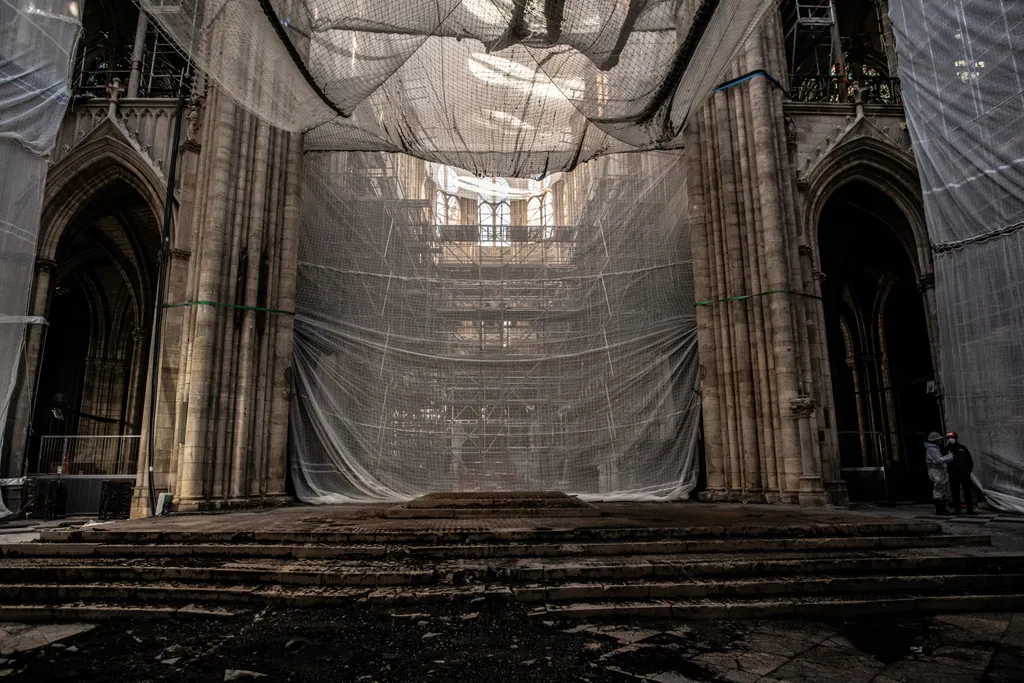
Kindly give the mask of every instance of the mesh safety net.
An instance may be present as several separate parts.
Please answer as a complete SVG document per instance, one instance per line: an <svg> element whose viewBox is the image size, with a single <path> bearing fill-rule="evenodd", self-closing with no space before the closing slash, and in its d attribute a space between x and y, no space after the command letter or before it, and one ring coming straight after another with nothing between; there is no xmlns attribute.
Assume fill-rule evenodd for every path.
<svg viewBox="0 0 1024 683"><path fill-rule="evenodd" d="M934 255L936 303L940 338L940 368L948 425L974 453L974 478L993 505L1024 512L1024 86L1024 3L1005 0L890 0L890 15L897 34L899 69L911 136L922 182L928 229Z"/></svg>
<svg viewBox="0 0 1024 683"><path fill-rule="evenodd" d="M0 447L7 422L8 410L22 360L26 326L45 322L25 316L34 272L36 246L47 166L46 155L52 147L69 98L68 75L80 27L77 4L59 0L1 0L0 5ZM0 499L0 518L8 512ZM21 472L8 472L16 478Z"/></svg>
<svg viewBox="0 0 1024 683"><path fill-rule="evenodd" d="M291 131L308 131L305 144L309 150L402 152L487 175L528 176L564 170L602 154L630 150L681 147L680 132L688 116L718 82L727 64L772 0L374 0L139 0L141 4L233 98L270 123Z"/></svg>
<svg viewBox="0 0 1024 683"><path fill-rule="evenodd" d="M559 490L605 498L671 498L686 495L696 484L696 450L699 419L696 333L682 156L666 153L609 156L543 180L479 178L465 171L397 154L363 153L307 153L300 238L292 424L292 474L299 497L310 502L401 499L433 491Z"/></svg>

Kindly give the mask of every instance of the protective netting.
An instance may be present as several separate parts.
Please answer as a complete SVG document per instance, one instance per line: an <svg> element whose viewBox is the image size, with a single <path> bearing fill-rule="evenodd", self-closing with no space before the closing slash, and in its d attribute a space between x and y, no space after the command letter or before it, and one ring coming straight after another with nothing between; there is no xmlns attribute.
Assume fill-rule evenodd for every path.
<svg viewBox="0 0 1024 683"><path fill-rule="evenodd" d="M47 165L45 156L52 147L69 98L68 75L80 26L77 3L60 0L0 0L0 446L23 352L26 324L38 322L25 316L33 277L36 246ZM0 500L0 517L7 513Z"/></svg>
<svg viewBox="0 0 1024 683"><path fill-rule="evenodd" d="M309 503L401 499L433 491L559 490L604 498L670 498L684 496L695 486L699 409L695 318L683 159L667 152L606 157L542 181L486 178L394 153L314 153L306 155L293 364L292 472L298 496Z"/></svg>
<svg viewBox="0 0 1024 683"><path fill-rule="evenodd" d="M897 34L899 69L910 131L922 181L929 234L933 248L941 354L940 367L948 425L975 454L975 479L993 505L1024 512L1024 86L1024 3L1005 0L890 0L890 15Z"/></svg>
<svg viewBox="0 0 1024 683"><path fill-rule="evenodd" d="M571 169L578 163L612 151L681 147L680 133L688 116L720 80L722 72L771 0L377 0L140 0L141 4L222 88L249 110L282 129L307 131L306 144L310 150L349 151L379 150L401 152L491 175L526 176Z"/></svg>

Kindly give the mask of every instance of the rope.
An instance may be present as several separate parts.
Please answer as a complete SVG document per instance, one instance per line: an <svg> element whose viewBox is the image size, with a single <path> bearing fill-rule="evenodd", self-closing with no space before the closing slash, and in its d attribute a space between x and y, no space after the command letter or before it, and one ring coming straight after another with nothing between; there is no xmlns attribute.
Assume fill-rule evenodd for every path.
<svg viewBox="0 0 1024 683"><path fill-rule="evenodd" d="M279 309L242 305L200 300L201 301L189 301L181 303L169 304L165 304L164 308L171 308L197 306L210 306L224 308L270 313L277 313L287 315L296 315L294 311L290 311Z"/></svg>
<svg viewBox="0 0 1024 683"><path fill-rule="evenodd" d="M740 301L775 294L789 294L821 300L821 297L813 294L786 289L780 290L769 290L761 293L749 294L723 298L718 300L711 300L696 302L695 306L707 306L718 303L722 303L734 301Z"/></svg>

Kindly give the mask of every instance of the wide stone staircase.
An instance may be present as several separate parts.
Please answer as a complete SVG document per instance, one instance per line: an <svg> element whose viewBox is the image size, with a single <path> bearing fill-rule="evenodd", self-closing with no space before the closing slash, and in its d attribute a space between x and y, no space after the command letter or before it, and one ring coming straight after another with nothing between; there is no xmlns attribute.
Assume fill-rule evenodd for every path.
<svg viewBox="0 0 1024 683"><path fill-rule="evenodd" d="M719 520L705 505L637 506L554 504L552 514L505 505L506 513L468 514L479 507L440 502L437 506L403 506L331 513L329 509L302 508L240 515L188 516L45 531L38 542L0 546L0 618L97 614L129 608L165 614L180 608L320 607L375 604L411 606L450 601L505 601L525 604L542 619L620 615L703 619L790 616L846 616L895 612L1015 611L1024 607L1024 554L997 551L984 534L945 534L937 522L840 513L827 515L790 511L789 516L747 505ZM578 517L568 513L574 506L584 510Z"/></svg>

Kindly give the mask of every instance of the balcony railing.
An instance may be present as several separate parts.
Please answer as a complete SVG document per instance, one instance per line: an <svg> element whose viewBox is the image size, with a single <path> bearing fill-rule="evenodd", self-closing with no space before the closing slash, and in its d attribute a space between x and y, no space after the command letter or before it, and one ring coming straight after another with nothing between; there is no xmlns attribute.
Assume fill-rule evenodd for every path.
<svg viewBox="0 0 1024 683"><path fill-rule="evenodd" d="M807 76L792 76L790 86L790 99L795 102L884 104L903 105L899 79L886 77L863 77L856 79L846 79L836 76L827 77Z"/></svg>
<svg viewBox="0 0 1024 683"><path fill-rule="evenodd" d="M577 241L578 226L540 226L520 225L498 226L472 224L438 225L436 235L438 241L444 242L480 243L492 246L512 245L527 243L568 243Z"/></svg>

